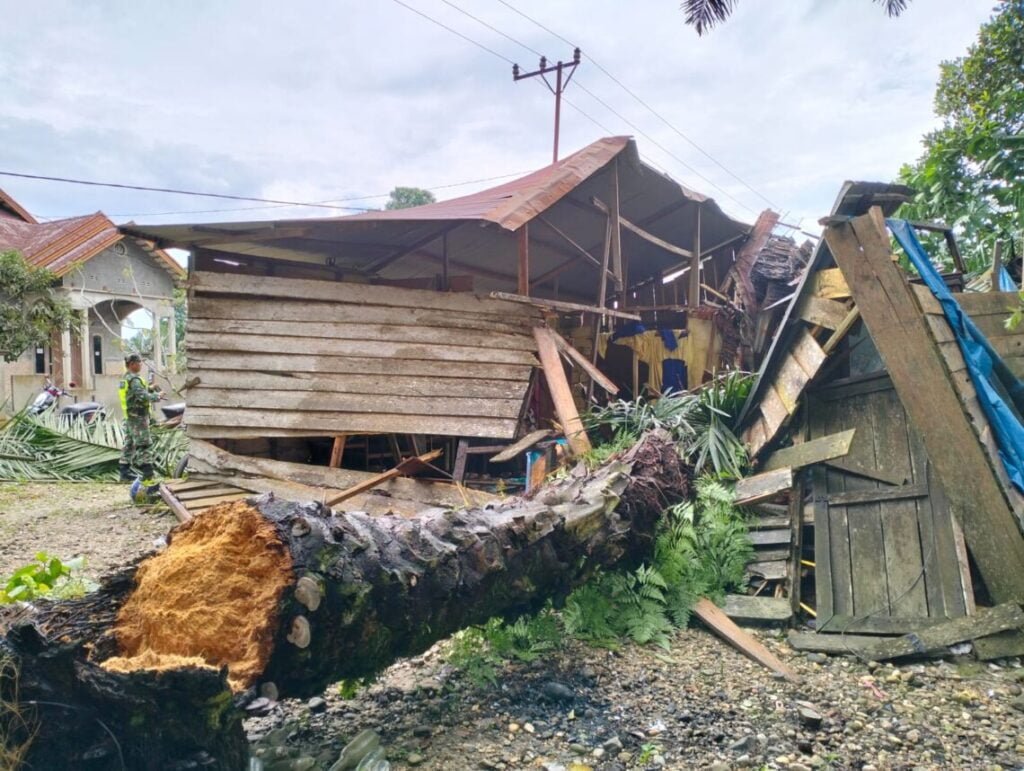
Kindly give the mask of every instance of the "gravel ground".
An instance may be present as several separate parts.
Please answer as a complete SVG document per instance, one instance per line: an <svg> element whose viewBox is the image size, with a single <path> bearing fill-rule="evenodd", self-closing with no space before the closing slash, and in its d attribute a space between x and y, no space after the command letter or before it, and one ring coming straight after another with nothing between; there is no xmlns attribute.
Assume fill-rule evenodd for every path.
<svg viewBox="0 0 1024 771"><path fill-rule="evenodd" d="M32 560L37 552L44 551L64 559L82 554L86 556L85 576L95 579L111 568L123 564L138 555L153 548L155 540L165 535L176 521L171 513L138 508L129 503L127 485L104 483L0 483L0 576L6 576L16 568Z"/></svg>
<svg viewBox="0 0 1024 771"><path fill-rule="evenodd" d="M623 769L851 769L1024 769L1024 670L1019 659L988 665L954 660L896 667L861 663L855 659L796 655L776 632L764 632L760 637L802 677L799 685L781 681L700 629L679 632L670 651L628 646L614 653L573 643L544 661L506 666L496 688L473 686L444 663L443 645L418 658L399 663L353 700L344 700L335 690L309 701L272 704L269 714L247 720L247 730L268 770L329 768L346 744L364 729L377 732L394 769L545 769L549 771L619 771Z"/></svg>

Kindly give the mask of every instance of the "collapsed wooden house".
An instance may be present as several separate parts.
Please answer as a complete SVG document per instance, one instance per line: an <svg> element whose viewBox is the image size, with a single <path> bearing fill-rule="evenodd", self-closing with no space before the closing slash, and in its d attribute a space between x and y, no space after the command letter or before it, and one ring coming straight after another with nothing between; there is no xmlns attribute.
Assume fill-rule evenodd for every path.
<svg viewBox="0 0 1024 771"><path fill-rule="evenodd" d="M785 312L743 414L744 435L760 472L739 484L741 498L759 509L781 536L770 543L779 553L792 613L814 612L817 635L795 634L797 647L838 652L927 652L927 629L951 629L935 638L945 644L1002 632L974 643L983 658L1024 653L1019 604L1024 597L1024 499L1004 468L991 420L984 413L955 333L933 291L895 262L885 221L909 192L896 186L847 182L840 195L821 241ZM1019 301L1015 292L962 293L964 275L951 231L927 222L916 227L943 232L960 269L941 279L1014 376L1024 376L1024 331L1009 331L1003 322ZM1009 602L1008 610L995 621L980 606ZM880 636L913 635L883 647ZM1011 399L1005 409L1021 419ZM971 618L948 627L947 619Z"/></svg>
<svg viewBox="0 0 1024 771"><path fill-rule="evenodd" d="M566 435L571 453L589 448L577 412L593 389L614 394L664 390L670 370L674 387L694 386L738 356L737 311L720 290L735 279L735 268L764 234L725 215L713 200L690 190L640 161L634 141L613 136L513 182L453 200L407 209L325 219L127 227L162 246L189 249L188 432L194 441L193 476L175 499L191 511L266 487L265 479L306 486L291 490L329 500L354 485L374 483L374 472L390 474L408 456L425 458L415 468L429 478L494 489L496 476L511 490L524 483L521 460L515 456L552 429ZM402 508L400 483L388 477L382 490L399 511L424 505L423 495ZM348 505L372 507L367 493L351 499ZM651 354L654 338L667 342ZM572 366L567 376L560 355Z"/></svg>

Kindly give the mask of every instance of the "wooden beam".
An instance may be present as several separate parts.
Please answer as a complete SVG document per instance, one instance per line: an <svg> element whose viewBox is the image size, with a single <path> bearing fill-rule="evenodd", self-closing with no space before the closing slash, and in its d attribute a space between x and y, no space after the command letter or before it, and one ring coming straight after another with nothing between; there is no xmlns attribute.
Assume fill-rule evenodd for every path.
<svg viewBox="0 0 1024 771"><path fill-rule="evenodd" d="M849 430L833 434L778 450L770 455L763 464L761 471L768 471L787 467L795 469L844 456L848 453L854 437L855 429Z"/></svg>
<svg viewBox="0 0 1024 771"><path fill-rule="evenodd" d="M798 675L751 635L738 627L723 611L706 598L701 598L694 606L693 613L716 634L753 660L792 682L799 682Z"/></svg>
<svg viewBox="0 0 1024 771"><path fill-rule="evenodd" d="M881 482L890 485L904 485L908 480L907 475L892 472L886 469L875 469L857 461L846 458L835 458L824 461L824 465L846 473Z"/></svg>
<svg viewBox="0 0 1024 771"><path fill-rule="evenodd" d="M1000 274L1002 270L1002 254L1003 244L1002 240L997 240L994 247L993 260L991 272L990 287L990 292L997 292L1001 291L1000 285L1001 283Z"/></svg>
<svg viewBox="0 0 1024 771"><path fill-rule="evenodd" d="M660 238L620 215L619 222L622 227L661 249L681 257L692 258L692 252ZM610 214L610 207L601 200L595 196L590 200L597 209L606 214Z"/></svg>
<svg viewBox="0 0 1024 771"><path fill-rule="evenodd" d="M849 312L846 306L839 301L819 297L809 294L804 297L798 310L800 318L812 325L832 330L838 329L845 320Z"/></svg>
<svg viewBox="0 0 1024 771"><path fill-rule="evenodd" d="M736 505L747 505L765 500L784 490L792 488L793 484L793 470L789 468L781 468L767 472L747 477L737 481L734 491Z"/></svg>
<svg viewBox="0 0 1024 771"><path fill-rule="evenodd" d="M991 596L998 602L1024 599L1024 540L988 458L966 416L937 345L905 279L891 257L890 242L881 210L874 208L868 214L825 229L825 241L848 282L852 294L914 429L922 439L929 460L944 490L954 517L961 522L972 553Z"/></svg>
<svg viewBox="0 0 1024 771"><path fill-rule="evenodd" d="M530 448L538 442L551 436L552 432L546 429L541 429L532 432L521 439L505 448L500 452L492 457L489 462L494 463L502 463L511 460Z"/></svg>
<svg viewBox="0 0 1024 771"><path fill-rule="evenodd" d="M432 242L459 226L462 222L454 222L417 240L411 244L395 251L391 254L379 259L367 266L366 273L379 273L379 271L404 257L419 251Z"/></svg>
<svg viewBox="0 0 1024 771"><path fill-rule="evenodd" d="M185 506L178 501L173 492L170 491L165 483L161 483L158 488L160 496L165 503L171 510L179 521L184 524L192 519L192 515Z"/></svg>
<svg viewBox="0 0 1024 771"><path fill-rule="evenodd" d="M850 310L846 316L835 329L833 333L826 341L822 347L823 352L827 355L833 351L847 334L860 317L860 311L856 306Z"/></svg>
<svg viewBox="0 0 1024 771"><path fill-rule="evenodd" d="M541 298L536 298L496 291L489 294L491 299L527 304L541 308L570 313L581 312L605 315L631 320L640 321L641 317L635 314L613 309Z"/></svg>
<svg viewBox="0 0 1024 771"><path fill-rule="evenodd" d="M611 197L611 204L607 212L611 226L611 251L612 271L615 276L615 285L617 290L621 290L624 282L621 245L620 191L619 189L618 156L613 163L611 178L612 182Z"/></svg>
<svg viewBox="0 0 1024 771"><path fill-rule="evenodd" d="M441 456L443 450L435 450L425 454L403 460L393 468L362 481L327 499L325 505L332 506L374 488L395 477L408 474L424 468L427 464Z"/></svg>
<svg viewBox="0 0 1024 771"><path fill-rule="evenodd" d="M528 296L530 292L529 271L529 223L524 223L517 232L518 238L518 294Z"/></svg>
<svg viewBox="0 0 1024 771"><path fill-rule="evenodd" d="M328 465L332 468L341 468L341 462L347 439L347 434L342 434L334 437L330 459Z"/></svg>
<svg viewBox="0 0 1024 771"><path fill-rule="evenodd" d="M536 327L533 332L538 345L538 352L542 367L555 410L573 455L582 456L591 450L591 444L579 416L559 354L553 331L546 327Z"/></svg>
<svg viewBox="0 0 1024 771"><path fill-rule="evenodd" d="M565 241L578 252L581 259L583 259L599 269L604 269L601 262L591 254L572 238L542 215L538 215L536 219L540 221Z"/></svg>
<svg viewBox="0 0 1024 771"><path fill-rule="evenodd" d="M870 660L884 660L940 652L952 645L981 638L1007 630L1024 628L1024 612L1018 603L1008 602L992 608L980 608L976 614L946 621L926 629L914 632L893 640L882 640L864 652Z"/></svg>
<svg viewBox="0 0 1024 771"><path fill-rule="evenodd" d="M701 262L700 258L701 250L701 215L702 207L699 203L696 208L695 217L694 244L688 280L688 304L695 309L700 306L700 268Z"/></svg>
<svg viewBox="0 0 1024 771"><path fill-rule="evenodd" d="M581 353L560 335L555 332L551 333L561 353L573 364L580 366L593 382L613 396L621 390L619 386L596 367Z"/></svg>

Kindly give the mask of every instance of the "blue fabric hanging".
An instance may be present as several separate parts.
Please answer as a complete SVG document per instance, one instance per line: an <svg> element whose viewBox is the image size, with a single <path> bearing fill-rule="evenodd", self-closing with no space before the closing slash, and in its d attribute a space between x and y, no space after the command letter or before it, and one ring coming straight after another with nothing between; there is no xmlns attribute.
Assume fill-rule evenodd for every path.
<svg viewBox="0 0 1024 771"><path fill-rule="evenodd" d="M960 307L955 298L932 263L909 223L905 220L888 219L887 224L927 286L940 303L960 347L981 406L993 431L1001 460L1011 481L1018 490L1024 493L1024 428L1017 414L1024 413L1024 384L1012 373L975 324ZM1000 392L1000 386L1013 404L1008 404Z"/></svg>
<svg viewBox="0 0 1024 771"><path fill-rule="evenodd" d="M999 290L1003 292L1015 292L1019 290L1005 266L1001 265L998 279L999 281Z"/></svg>

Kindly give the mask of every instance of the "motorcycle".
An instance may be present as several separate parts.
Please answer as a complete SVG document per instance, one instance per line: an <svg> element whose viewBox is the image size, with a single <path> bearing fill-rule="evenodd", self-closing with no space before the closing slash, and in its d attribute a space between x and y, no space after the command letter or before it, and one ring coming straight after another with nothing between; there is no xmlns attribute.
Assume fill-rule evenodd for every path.
<svg viewBox="0 0 1024 771"><path fill-rule="evenodd" d="M105 407L101 403L90 401L73 403L60 408L57 413L62 419L69 421L80 420L91 424L95 419L106 417ZM31 415L38 415L54 408L58 404L61 397L73 395L55 384L47 377L41 391L27 408L26 412ZM70 387L74 388L76 384L72 383Z"/></svg>

